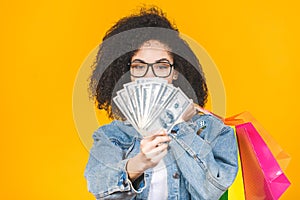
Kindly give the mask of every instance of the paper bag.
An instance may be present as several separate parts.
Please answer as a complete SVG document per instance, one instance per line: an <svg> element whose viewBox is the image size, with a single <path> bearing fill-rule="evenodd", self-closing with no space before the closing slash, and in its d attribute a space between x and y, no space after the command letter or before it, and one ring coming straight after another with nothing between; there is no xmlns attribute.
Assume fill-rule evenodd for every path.
<svg viewBox="0 0 300 200"><path fill-rule="evenodd" d="M270 200L277 199L281 196L290 185L289 181L283 172L275 158L269 148L253 125L250 123L244 123L236 126L236 130L241 159L246 199L252 200L259 199L266 199Z"/></svg>

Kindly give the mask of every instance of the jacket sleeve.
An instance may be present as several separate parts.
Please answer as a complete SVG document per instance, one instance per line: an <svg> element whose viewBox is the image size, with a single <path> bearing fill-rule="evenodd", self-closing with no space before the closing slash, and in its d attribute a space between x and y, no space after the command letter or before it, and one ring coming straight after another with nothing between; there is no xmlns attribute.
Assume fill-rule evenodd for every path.
<svg viewBox="0 0 300 200"><path fill-rule="evenodd" d="M119 146L117 142L111 141L104 133L100 128L93 134L94 142L93 146L90 151L90 156L85 170L84 175L87 181L88 189L91 193L95 195L96 199L131 199L135 197L137 193L141 193L145 186L143 177L139 179L133 183L130 180L126 171L126 166L128 159L124 159L124 150Z"/></svg>
<svg viewBox="0 0 300 200"><path fill-rule="evenodd" d="M180 123L178 132L174 134L171 134L172 140L170 146L183 177L186 186L193 199L210 200L219 199L221 196L233 182L236 176L238 169L237 144L234 132L232 128L224 125L223 123L215 119L209 124L207 128L203 130L201 134L197 135L198 126L191 126L186 122Z"/></svg>

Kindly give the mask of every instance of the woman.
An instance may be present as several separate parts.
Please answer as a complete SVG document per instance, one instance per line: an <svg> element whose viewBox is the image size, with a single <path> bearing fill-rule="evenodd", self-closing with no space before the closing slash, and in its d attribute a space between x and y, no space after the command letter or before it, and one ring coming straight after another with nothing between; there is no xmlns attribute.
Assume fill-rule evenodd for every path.
<svg viewBox="0 0 300 200"><path fill-rule="evenodd" d="M194 107L184 113L184 122L177 124L170 134L162 131L147 137L142 137L124 118L118 110L112 103L112 98L124 83L134 80L138 77L159 77L179 87L200 106L204 106L207 98L207 88L204 76L198 59L184 40L180 38L178 30L170 23L162 12L158 8L141 9L139 14L126 17L120 20L107 32L100 47L95 64L95 68L91 77L90 89L99 109L105 109L111 118L118 119L107 125L100 127L93 135L94 143L90 153L90 157L85 172L89 191L94 194L97 199L211 199L218 199L224 193L234 180L238 169L237 164L237 146L233 130L222 123L219 119L207 114L196 114ZM165 65L165 73L160 73L153 65ZM143 70L143 74L136 74L137 66Z"/></svg>

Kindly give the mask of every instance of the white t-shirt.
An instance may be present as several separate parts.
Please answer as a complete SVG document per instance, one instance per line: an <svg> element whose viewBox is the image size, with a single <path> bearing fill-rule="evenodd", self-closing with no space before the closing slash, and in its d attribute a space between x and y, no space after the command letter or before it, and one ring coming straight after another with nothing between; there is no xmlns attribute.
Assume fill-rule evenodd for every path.
<svg viewBox="0 0 300 200"><path fill-rule="evenodd" d="M152 180L151 178L151 180L149 193L148 200L158 200L156 199L163 200L167 200L168 196L167 176L167 170L165 164L163 160L161 160L158 164L158 165L153 168Z"/></svg>

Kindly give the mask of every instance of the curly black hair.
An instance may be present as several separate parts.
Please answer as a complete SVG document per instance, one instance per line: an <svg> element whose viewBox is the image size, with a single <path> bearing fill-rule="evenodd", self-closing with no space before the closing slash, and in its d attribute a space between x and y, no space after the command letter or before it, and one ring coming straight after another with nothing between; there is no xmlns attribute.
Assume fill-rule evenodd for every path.
<svg viewBox="0 0 300 200"><path fill-rule="evenodd" d="M119 87L125 83L130 81L130 76L129 72L130 68L128 64L136 51L146 42L150 40L156 40L164 44L168 47L170 55L174 58L174 68L178 71L180 76L177 80L173 82L174 85L181 88L188 96L201 106L204 106L207 100L208 92L204 74L201 66L196 56L188 45L180 36L177 27L169 21L161 9L154 7L147 8L143 7L138 14L133 14L121 19L107 31L97 53L96 60L92 67L93 71L91 76L89 85L90 97L94 100L98 108L106 110L110 118L122 118L122 115L113 103L112 99Z"/></svg>

